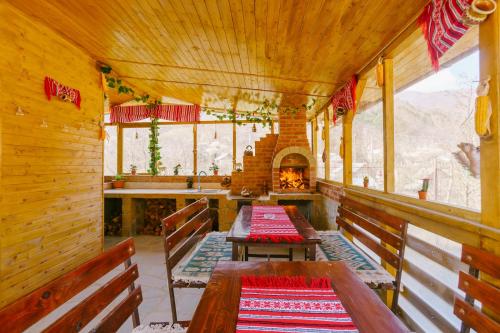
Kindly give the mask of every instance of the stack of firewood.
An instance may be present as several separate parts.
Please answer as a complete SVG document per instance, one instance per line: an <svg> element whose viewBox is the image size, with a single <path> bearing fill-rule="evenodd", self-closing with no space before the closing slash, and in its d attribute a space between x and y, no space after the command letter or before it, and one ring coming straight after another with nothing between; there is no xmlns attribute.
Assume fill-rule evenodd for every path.
<svg viewBox="0 0 500 333"><path fill-rule="evenodd" d="M175 199L147 199L146 202L144 214L144 227L142 233L146 235L161 235L162 228L161 227L161 220L168 216L176 211L176 203Z"/></svg>
<svg viewBox="0 0 500 333"><path fill-rule="evenodd" d="M121 215L119 215L112 218L104 224L105 231L104 229L104 231L106 236L121 236L122 219Z"/></svg>

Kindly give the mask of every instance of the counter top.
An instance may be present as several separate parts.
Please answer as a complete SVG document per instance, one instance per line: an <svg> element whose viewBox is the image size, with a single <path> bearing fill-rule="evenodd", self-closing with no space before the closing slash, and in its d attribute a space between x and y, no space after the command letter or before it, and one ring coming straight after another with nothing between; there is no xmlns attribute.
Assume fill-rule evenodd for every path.
<svg viewBox="0 0 500 333"><path fill-rule="evenodd" d="M199 193L197 189L129 189L126 188L122 189L112 189L104 190L104 196L108 198L119 197L152 197L172 195L199 196L227 196L230 191L225 189L203 189Z"/></svg>

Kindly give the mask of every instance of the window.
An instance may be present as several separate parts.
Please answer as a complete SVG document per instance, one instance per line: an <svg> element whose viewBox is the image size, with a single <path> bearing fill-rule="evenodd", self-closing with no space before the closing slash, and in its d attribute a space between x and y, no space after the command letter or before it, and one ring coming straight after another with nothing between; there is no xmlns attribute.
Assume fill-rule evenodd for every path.
<svg viewBox="0 0 500 333"><path fill-rule="evenodd" d="M369 188L384 190L384 153L383 130L383 116L382 91L376 84L375 79L375 71L371 71L361 98L359 107L354 117L352 127L352 145L353 149L352 154L353 163L352 168L354 185L363 186L363 181L364 177L368 177L369 181Z"/></svg>
<svg viewBox="0 0 500 333"><path fill-rule="evenodd" d="M323 137L324 129L324 115L322 112L321 114L317 116L317 130L317 136L318 134L317 141L317 157L316 155L317 163L317 177L323 179L325 178L325 164L323 161L323 156L325 148L325 138Z"/></svg>
<svg viewBox="0 0 500 333"><path fill-rule="evenodd" d="M137 166L137 173L148 173L150 157L148 148L149 142L149 126L144 128L123 128L123 173L131 173L131 165Z"/></svg>
<svg viewBox="0 0 500 333"><path fill-rule="evenodd" d="M165 175L174 175L174 167L179 164L182 166L179 171L179 175L193 175L193 161L194 157L193 152L194 148L193 131L193 125L165 125L159 127L159 143L162 163L165 168Z"/></svg>
<svg viewBox="0 0 500 333"><path fill-rule="evenodd" d="M263 124L255 124L256 132L253 132L252 129L254 124L250 123L246 123L244 124L236 126L236 160L239 164L243 162L243 155L245 150L247 146L251 146L255 154L255 142L264 137L271 132L269 126L263 127Z"/></svg>
<svg viewBox="0 0 500 333"><path fill-rule="evenodd" d="M333 120L330 124L330 179L342 183L343 181L343 160L340 156L340 147L342 135L342 125L341 120L336 122L336 124L334 127Z"/></svg>
<svg viewBox="0 0 500 333"><path fill-rule="evenodd" d="M445 67L443 64L441 70L415 82L398 92L395 97L395 140L396 192L413 196L415 197L422 184L422 179L427 178L431 181L426 199L479 210L481 198L479 175L473 176L470 166L470 161L478 152L479 140L474 130L474 108L475 90L479 76L479 53L474 52ZM470 146L472 151L469 155L462 152Z"/></svg>
<svg viewBox="0 0 500 333"><path fill-rule="evenodd" d="M104 175L109 176L113 176L117 174L117 126L106 126L105 128L106 134L106 138L104 142Z"/></svg>
<svg viewBox="0 0 500 333"><path fill-rule="evenodd" d="M233 159L232 152L232 135L233 124L199 124L197 127L197 164L198 172L203 171L210 175L209 169L212 163L215 163L219 168L219 175L230 175L233 169L232 164Z"/></svg>

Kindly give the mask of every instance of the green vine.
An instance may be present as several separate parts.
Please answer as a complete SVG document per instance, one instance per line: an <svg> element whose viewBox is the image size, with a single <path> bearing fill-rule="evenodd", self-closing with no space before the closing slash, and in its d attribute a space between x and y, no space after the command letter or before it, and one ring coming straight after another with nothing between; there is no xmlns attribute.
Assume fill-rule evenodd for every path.
<svg viewBox="0 0 500 333"><path fill-rule="evenodd" d="M149 136L150 140L148 148L149 148L150 156L149 170L148 171L151 175L155 176L159 174L159 165L161 160L160 147L158 142L159 134L158 118L151 118L150 131Z"/></svg>
<svg viewBox="0 0 500 333"><path fill-rule="evenodd" d="M299 107L291 107L281 108L274 102L265 99L263 103L258 108L253 111L244 113L238 113L234 110L230 109L223 113L216 112L204 107L204 111L208 115L213 114L219 121L228 120L234 122L240 126L244 120L256 123L260 123L264 127L268 126L272 127L273 117L277 114L278 110L286 114L296 115L299 111L304 110L308 111L312 109L316 102L315 98L308 104L303 104Z"/></svg>
<svg viewBox="0 0 500 333"><path fill-rule="evenodd" d="M140 102L146 103L149 101L150 97L148 94L136 96L134 90L130 87L125 85L122 80L118 78L111 75L112 67L108 65L104 64L100 66L100 71L104 74L106 82L107 87L111 89L116 89L118 94L127 94L132 95L135 101Z"/></svg>

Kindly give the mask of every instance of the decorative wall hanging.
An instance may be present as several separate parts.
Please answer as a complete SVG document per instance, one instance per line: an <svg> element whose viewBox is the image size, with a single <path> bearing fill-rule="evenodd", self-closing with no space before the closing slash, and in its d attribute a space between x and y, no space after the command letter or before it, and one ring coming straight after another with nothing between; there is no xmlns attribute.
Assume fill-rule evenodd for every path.
<svg viewBox="0 0 500 333"><path fill-rule="evenodd" d="M200 105L171 105L162 104L149 107L147 105L127 106L116 106L111 108L110 121L113 123L127 123L141 120L152 117L170 121L183 122L196 122L200 120Z"/></svg>
<svg viewBox="0 0 500 333"><path fill-rule="evenodd" d="M339 151L339 155L341 159L344 159L344 148L343 137L341 137L340 140Z"/></svg>
<svg viewBox="0 0 500 333"><path fill-rule="evenodd" d="M469 27L464 20L466 13L473 0L433 0L425 7L423 12L418 19L418 23L422 30L425 39L428 45L428 51L434 71L439 71L439 58L461 38L467 31Z"/></svg>
<svg viewBox="0 0 500 333"><path fill-rule="evenodd" d="M357 80L355 76L351 76L353 77L339 90L332 96L331 104L333 109L333 121L335 125L338 116L345 113L350 110L353 110L354 113L356 109L356 90Z"/></svg>
<svg viewBox="0 0 500 333"><path fill-rule="evenodd" d="M376 79L377 85L378 87L382 87L384 84L384 68L383 59L384 58L380 57L377 64L376 69Z"/></svg>
<svg viewBox="0 0 500 333"><path fill-rule="evenodd" d="M45 77L44 82L44 86L45 94L50 102L52 96L57 96L62 100L66 102L70 102L75 104L79 109L81 102L81 98L79 90L65 86L53 79L49 77Z"/></svg>
<svg viewBox="0 0 500 333"><path fill-rule="evenodd" d="M488 78L480 82L478 86L476 91L477 95L476 102L475 125L475 129L478 136L485 138L489 137L491 135L490 122L492 111L488 95L489 91L489 84L490 78Z"/></svg>

